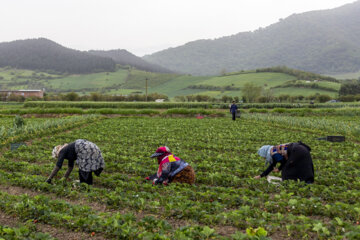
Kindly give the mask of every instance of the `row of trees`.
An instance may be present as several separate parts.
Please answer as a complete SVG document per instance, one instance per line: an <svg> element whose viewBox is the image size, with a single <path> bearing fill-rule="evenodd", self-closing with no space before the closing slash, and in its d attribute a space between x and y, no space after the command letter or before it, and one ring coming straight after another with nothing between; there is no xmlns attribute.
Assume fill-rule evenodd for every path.
<svg viewBox="0 0 360 240"><path fill-rule="evenodd" d="M276 66L278 67L264 68L260 69L256 69L256 72L274 72L283 73L294 76L298 79L305 80L321 80L335 82L340 82L335 78L318 74L310 72L303 71L286 67L287 66Z"/></svg>
<svg viewBox="0 0 360 240"><path fill-rule="evenodd" d="M157 99L163 99L167 101L169 97L163 94L153 93L147 95L143 94L120 95L109 95L97 93L90 93L90 95L80 95L74 92L69 92L71 93L64 94L48 95L44 97L45 102L46 101L154 101Z"/></svg>
<svg viewBox="0 0 360 240"><path fill-rule="evenodd" d="M63 94L45 94L44 98L42 99L34 97L28 98L25 99L23 96L11 95L7 97L5 96L0 96L2 101L10 101L23 102L26 100L33 100L56 101L154 101L157 99L163 99L168 102L168 96L162 94L154 93L148 94L147 96L144 94L133 94L125 96L126 95L109 95L97 93L91 93L88 95L80 95L74 92Z"/></svg>
<svg viewBox="0 0 360 240"><path fill-rule="evenodd" d="M222 86L217 86L202 84L198 84L200 85L190 85L186 88L193 89L203 89L213 91L236 91L241 89L239 87L235 87L234 84L230 85Z"/></svg>
<svg viewBox="0 0 360 240"><path fill-rule="evenodd" d="M341 85L341 87L339 91L339 95L342 96L349 95L353 95L360 94L360 77L358 80L354 81L348 81Z"/></svg>
<svg viewBox="0 0 360 240"><path fill-rule="evenodd" d="M326 102L332 99L329 95L319 94L311 95L306 97L301 95L296 96L292 96L284 94L276 97L272 96L270 99L269 96L260 95L255 98L252 102L264 103L275 102L292 102L290 103L307 101L310 102L322 102L320 103ZM245 102L243 103L250 102L244 97L240 97L236 96L234 97L225 95L220 98L216 98L205 95L189 95L185 96L176 96L174 101L181 102L202 102L225 103L229 103L233 101L238 102ZM354 101L350 99L357 99L348 97L340 98L341 101ZM360 94L359 97L360 99Z"/></svg>

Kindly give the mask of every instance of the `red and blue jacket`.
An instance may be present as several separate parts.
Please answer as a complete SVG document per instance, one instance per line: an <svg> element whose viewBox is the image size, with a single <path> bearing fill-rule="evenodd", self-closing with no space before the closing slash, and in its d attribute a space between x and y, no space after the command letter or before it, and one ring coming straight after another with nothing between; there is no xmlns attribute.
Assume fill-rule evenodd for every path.
<svg viewBox="0 0 360 240"><path fill-rule="evenodd" d="M171 182L172 178L178 173L184 169L184 168L189 165L183 160L176 156L172 154L170 154L166 156L160 161L159 167L157 173L158 180L156 180L156 183L161 183L165 181Z"/></svg>

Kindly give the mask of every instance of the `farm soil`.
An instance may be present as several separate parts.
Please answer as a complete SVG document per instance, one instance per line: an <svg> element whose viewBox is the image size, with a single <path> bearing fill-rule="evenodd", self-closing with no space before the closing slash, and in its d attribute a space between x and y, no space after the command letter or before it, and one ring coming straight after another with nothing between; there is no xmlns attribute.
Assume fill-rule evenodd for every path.
<svg viewBox="0 0 360 240"><path fill-rule="evenodd" d="M100 235L91 236L91 233L77 232L68 231L67 229L60 228L56 228L46 224L40 223L39 222L35 224L36 228L39 232L47 233L56 238L61 239L77 240L84 239L89 239L100 240L107 239ZM8 215L1 211L0 212L0 225L4 226L15 227L19 227L23 225L23 221L15 217Z"/></svg>
<svg viewBox="0 0 360 240"><path fill-rule="evenodd" d="M62 200L67 202L73 205L86 205L90 207L95 211L100 212L119 212L125 214L131 212L135 215L136 219L139 221L146 216L152 215L150 216L159 217L152 214L148 214L144 212L133 213L133 211L126 209L121 209L116 210L107 208L107 205L87 201L83 199L78 200L74 200L57 196L55 194L39 192L34 191L20 187L14 186L0 185L0 191L6 192L12 195L19 195L26 194L31 197L36 196L40 194L48 197L54 200ZM223 236L230 236L240 230L235 227L231 226L209 226L215 229L217 233ZM195 224L202 225L198 223L186 220L167 218L166 220L173 228L177 228L185 226L190 226ZM83 239L81 238L67 238L70 239ZM48 226L52 229L54 227ZM98 239L96 238L92 237L92 239ZM64 238L59 238L60 239L66 239ZM44 232L49 232L45 231L41 230ZM55 237L57 236L51 235Z"/></svg>

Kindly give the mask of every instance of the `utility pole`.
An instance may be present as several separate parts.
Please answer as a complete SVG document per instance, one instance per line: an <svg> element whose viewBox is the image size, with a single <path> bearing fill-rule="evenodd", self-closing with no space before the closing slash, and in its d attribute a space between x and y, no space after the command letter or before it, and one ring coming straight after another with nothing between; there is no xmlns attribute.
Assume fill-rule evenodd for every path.
<svg viewBox="0 0 360 240"><path fill-rule="evenodd" d="M148 78L144 79L146 80L146 87L145 85L146 89L146 97L145 101L147 102L148 92Z"/></svg>

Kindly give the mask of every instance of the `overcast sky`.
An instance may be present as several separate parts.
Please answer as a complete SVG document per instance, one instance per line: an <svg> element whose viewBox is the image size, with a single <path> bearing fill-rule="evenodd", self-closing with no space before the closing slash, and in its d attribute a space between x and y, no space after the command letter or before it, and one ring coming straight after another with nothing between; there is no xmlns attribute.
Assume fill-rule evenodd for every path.
<svg viewBox="0 0 360 240"><path fill-rule="evenodd" d="M345 4L354 2L356 0L0 0L0 42L42 37L47 38L67 47L80 50L98 50L125 49L139 56L172 47L178 46L199 39L212 39L235 34L240 32L256 30L260 27L265 27L276 22L281 18L285 18L294 13L300 13L314 10L329 9L341 6Z"/></svg>

